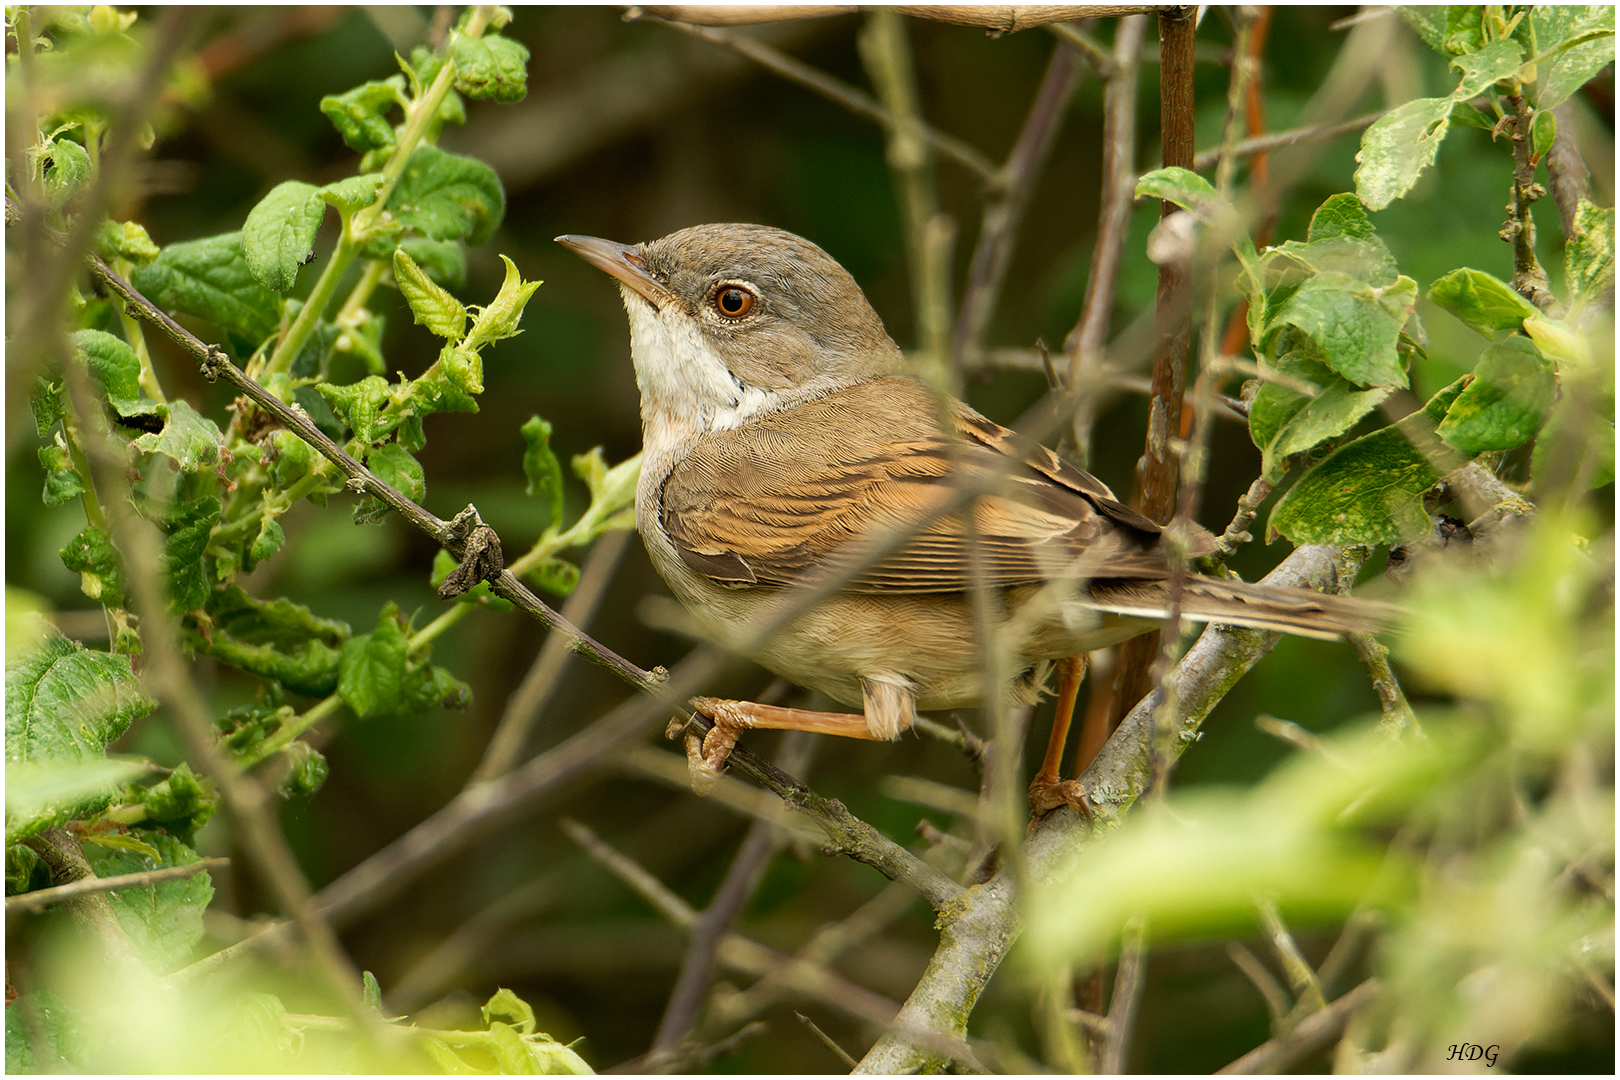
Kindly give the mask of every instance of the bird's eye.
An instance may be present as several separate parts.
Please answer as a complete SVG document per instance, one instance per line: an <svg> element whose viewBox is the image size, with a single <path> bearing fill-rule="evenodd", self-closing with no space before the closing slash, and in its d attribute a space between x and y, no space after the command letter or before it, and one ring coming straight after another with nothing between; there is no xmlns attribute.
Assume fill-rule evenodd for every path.
<svg viewBox="0 0 1620 1080"><path fill-rule="evenodd" d="M729 319L740 319L751 311L755 303L755 296L749 291L737 285L726 285L714 297L714 305L719 314Z"/></svg>

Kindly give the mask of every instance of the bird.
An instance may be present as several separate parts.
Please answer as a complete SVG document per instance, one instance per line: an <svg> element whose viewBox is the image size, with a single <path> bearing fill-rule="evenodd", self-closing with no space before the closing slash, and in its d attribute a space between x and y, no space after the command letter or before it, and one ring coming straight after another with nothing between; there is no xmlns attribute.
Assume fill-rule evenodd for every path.
<svg viewBox="0 0 1620 1080"><path fill-rule="evenodd" d="M990 691L1027 704L1038 697L1052 665L1157 629L1171 610L1172 561L1164 528L1124 504L1098 479L906 373L904 355L850 273L813 242L781 229L751 224L706 224L635 245L569 234L555 240L616 280L627 313L644 440L635 516L650 560L706 637L744 652L773 673L859 712L834 713L707 697L691 701L715 726L686 744L695 789L711 786L741 733L754 728L798 729L873 740L894 740L924 712L974 706ZM1388 604L1185 574L1178 601L1182 617L1323 637L1373 629L1391 616ZM1002 640L1014 676L999 688L982 686L984 626ZM751 632L806 588L820 588L819 600L760 640ZM1059 794L1071 807L1084 796L1068 781ZM1055 762L1036 782L1056 785Z"/></svg>

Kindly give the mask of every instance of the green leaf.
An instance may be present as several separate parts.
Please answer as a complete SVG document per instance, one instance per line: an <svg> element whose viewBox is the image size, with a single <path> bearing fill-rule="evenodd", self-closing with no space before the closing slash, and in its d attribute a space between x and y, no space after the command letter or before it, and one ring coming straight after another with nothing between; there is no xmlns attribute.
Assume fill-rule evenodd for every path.
<svg viewBox="0 0 1620 1080"><path fill-rule="evenodd" d="M153 242L143 226L135 222L120 222L109 220L103 224L94 242L96 251L109 259L123 258L138 266L154 260L160 253L160 248Z"/></svg>
<svg viewBox="0 0 1620 1080"><path fill-rule="evenodd" d="M121 785L136 779L148 770L144 764L110 759L100 756L87 756L79 760L56 759L7 762L5 786L6 820L6 841L8 845L40 831L102 810L113 802Z"/></svg>
<svg viewBox="0 0 1620 1080"><path fill-rule="evenodd" d="M192 844L195 833L210 820L220 801L211 784L197 777L186 762L181 762L170 776L146 791L142 803L148 820L155 822L171 835L188 845Z"/></svg>
<svg viewBox="0 0 1620 1080"><path fill-rule="evenodd" d="M1611 23L1608 34L1576 45L1559 54L1552 62L1545 78L1537 103L1538 111L1549 112L1577 92L1587 82L1615 60L1615 40L1613 32L1611 7Z"/></svg>
<svg viewBox="0 0 1620 1080"><path fill-rule="evenodd" d="M1385 544L1409 540L1427 533L1432 523L1422 504L1423 495L1444 474L1465 461L1436 437L1435 428L1467 383L1467 376L1438 393L1421 410L1392 425L1341 446L1304 474L1274 507L1268 525L1268 535L1282 535L1294 543Z"/></svg>
<svg viewBox="0 0 1620 1080"><path fill-rule="evenodd" d="M1374 287L1387 288L1399 279L1397 264L1384 242L1375 235L1368 238L1331 235L1302 244L1291 240L1269 250L1258 261L1264 279L1274 288L1304 281L1298 275L1298 267L1302 265L1317 273L1335 273L1358 279ZM1273 299L1279 302L1287 297L1274 295Z"/></svg>
<svg viewBox="0 0 1620 1080"><path fill-rule="evenodd" d="M1263 448L1263 473L1273 484L1285 474L1287 458L1311 449L1348 431L1392 392L1386 387L1359 390L1343 378L1333 377L1315 398L1306 400L1280 428L1269 444Z"/></svg>
<svg viewBox="0 0 1620 1080"><path fill-rule="evenodd" d="M294 180L288 180L276 186L249 212L241 234L244 258L254 279L267 288L279 292L285 292L294 286L299 269L313 257L313 244L326 208L314 185Z"/></svg>
<svg viewBox="0 0 1620 1080"><path fill-rule="evenodd" d="M71 338L75 356L81 359L107 398L114 413L122 419L144 416L164 416L162 406L146 398L140 386L140 361L133 349L120 338L100 330L79 330Z"/></svg>
<svg viewBox="0 0 1620 1080"><path fill-rule="evenodd" d="M1418 98L1390 110L1364 132L1356 159L1359 163L1354 174L1357 195L1366 206L1374 210L1382 210L1413 187L1424 170L1433 163L1449 125L1453 98Z"/></svg>
<svg viewBox="0 0 1620 1080"><path fill-rule="evenodd" d="M163 454L173 460L182 472L192 473L219 463L224 440L222 433L213 421L200 415L184 400L177 399L167 404L168 418L161 432L142 434L133 441L133 445L142 452Z"/></svg>
<svg viewBox="0 0 1620 1080"><path fill-rule="evenodd" d="M323 383L316 387L329 403L337 418L352 431L354 440L362 447L368 446L383 433L378 424L379 416L390 395L388 384L379 376L372 375L351 384L339 386Z"/></svg>
<svg viewBox="0 0 1620 1080"><path fill-rule="evenodd" d="M459 34L454 37L450 55L456 67L455 89L475 100L494 100L501 103L513 103L523 100L526 94L526 65L530 52L520 43L498 36L489 36L474 38Z"/></svg>
<svg viewBox="0 0 1620 1080"><path fill-rule="evenodd" d="M210 320L256 345L277 331L282 310L278 296L255 280L242 253L242 233L233 232L203 239L169 245L153 262L134 271L131 279L136 288L161 308Z"/></svg>
<svg viewBox="0 0 1620 1080"><path fill-rule="evenodd" d="M1487 273L1469 268L1460 268L1435 281L1428 291L1427 298L1485 336L1495 339L1520 331L1524 319L1538 314L1538 310L1507 284Z"/></svg>
<svg viewBox="0 0 1620 1080"><path fill-rule="evenodd" d="M1566 278L1570 292L1572 307L1583 308L1605 293L1612 293L1615 281L1615 208L1598 208L1585 198L1579 201L1572 231L1574 235L1566 242L1564 261Z"/></svg>
<svg viewBox="0 0 1620 1080"><path fill-rule="evenodd" d="M465 709L472 703L471 687L455 678L446 668L425 664L411 670L404 683L401 701L401 714L419 713L436 709Z"/></svg>
<svg viewBox="0 0 1620 1080"><path fill-rule="evenodd" d="M364 362L371 373L380 375L387 367L382 351L382 339L386 323L386 318L367 309L361 309L353 323L345 327L334 343L337 349L359 357Z"/></svg>
<svg viewBox="0 0 1620 1080"><path fill-rule="evenodd" d="M1452 60L1451 66L1463 72L1461 80L1451 96L1452 101L1472 99L1497 81L1515 76L1522 63L1523 50L1519 43L1511 38L1495 40L1476 51L1460 55Z"/></svg>
<svg viewBox="0 0 1620 1080"><path fill-rule="evenodd" d="M423 145L414 152L386 206L399 223L436 241L463 239L476 246L485 242L504 217L506 196L496 172L481 161L448 153L430 145Z"/></svg>
<svg viewBox="0 0 1620 1080"><path fill-rule="evenodd" d="M385 181L383 174L372 172L349 177L326 185L316 190L314 194L338 210L345 219L358 210L370 205L376 201L380 187Z"/></svg>
<svg viewBox="0 0 1620 1080"><path fill-rule="evenodd" d="M284 529L275 518L267 514L262 519L260 528L248 551L243 567L245 572L251 572L257 564L270 558L279 551L286 541Z"/></svg>
<svg viewBox="0 0 1620 1080"><path fill-rule="evenodd" d="M164 530L168 533L163 552L164 574L169 593L171 610L178 613L201 608L208 599L212 584L203 557L209 542L213 527L220 521L221 505L219 498L207 496L172 507Z"/></svg>
<svg viewBox="0 0 1620 1080"><path fill-rule="evenodd" d="M1552 111L1537 111L1533 116L1531 128L1531 164L1538 163L1551 148L1556 135L1556 117Z"/></svg>
<svg viewBox="0 0 1620 1080"><path fill-rule="evenodd" d="M58 552L67 569L81 575L81 591L88 597L108 607L124 607L125 576L122 558L106 532L90 525Z"/></svg>
<svg viewBox="0 0 1620 1080"><path fill-rule="evenodd" d="M55 425L64 420L67 414L67 407L64 384L59 380L46 378L42 375L35 375L30 395L30 405L34 416L37 436L42 440L48 438Z"/></svg>
<svg viewBox="0 0 1620 1080"><path fill-rule="evenodd" d="M533 1009L512 991L504 988L499 990L481 1007L481 1014L486 1027L493 1021L500 1021L508 1024L524 1035L532 1034L536 1026L536 1019Z"/></svg>
<svg viewBox="0 0 1620 1080"><path fill-rule="evenodd" d="M1447 31L1447 7L1438 5L1399 5L1396 9L1402 18L1424 42L1437 52L1445 53L1445 43Z"/></svg>
<svg viewBox="0 0 1620 1080"><path fill-rule="evenodd" d="M482 392L482 364L478 354L448 344L441 350L438 361L421 377L410 384L410 406L417 415L425 415L445 411L478 412L476 395Z"/></svg>
<svg viewBox="0 0 1620 1080"><path fill-rule="evenodd" d="M1488 131L1494 131L1496 127L1496 122L1490 115L1476 108L1465 101L1457 101L1452 106L1450 116L1450 123L1473 127Z"/></svg>
<svg viewBox="0 0 1620 1080"><path fill-rule="evenodd" d="M435 283L404 249L395 250L393 265L395 281L412 312L415 322L428 328L431 333L455 343L460 340L466 327L467 312L463 304L448 292Z"/></svg>
<svg viewBox="0 0 1620 1080"><path fill-rule="evenodd" d="M314 458L314 451L304 440L289 430L281 429L272 434L273 453L270 461L272 478L277 486L287 488L310 473Z"/></svg>
<svg viewBox="0 0 1620 1080"><path fill-rule="evenodd" d="M119 922L139 958L156 974L169 974L186 964L204 935L203 913L215 892L207 870L189 877L107 894ZM140 830L137 835L161 854L157 865L133 852L87 847L85 853L98 877L107 877L195 863L199 858L195 851L179 840L158 831Z"/></svg>
<svg viewBox="0 0 1620 1080"><path fill-rule="evenodd" d="M338 647L352 635L347 623L316 617L305 607L284 599L261 601L251 598L239 587L233 586L210 594L206 610L214 622L208 636L197 635L193 644L209 655L263 678L274 679L297 693L322 698L337 688L339 658Z"/></svg>
<svg viewBox="0 0 1620 1080"><path fill-rule="evenodd" d="M7 762L77 761L101 757L108 743L119 737L133 722L158 706L132 672L128 657L88 650L52 629L35 647L7 665L5 678L6 724L5 749Z"/></svg>
<svg viewBox="0 0 1620 1080"><path fill-rule="evenodd" d="M54 507L62 505L84 493L88 488L72 463L70 452L64 443L60 441L54 444L41 447L37 453L46 477L41 497L45 505Z"/></svg>
<svg viewBox="0 0 1620 1080"><path fill-rule="evenodd" d="M1305 281L1271 313L1270 331L1282 325L1293 325L1310 338L1318 350L1323 363L1359 386L1404 387L1408 379L1396 346L1400 332L1417 301L1416 283L1402 276L1387 288L1377 288L1346 274L1328 271Z"/></svg>
<svg viewBox="0 0 1620 1080"><path fill-rule="evenodd" d="M407 450L395 443L388 443L373 450L367 458L366 464L379 478L413 501L420 502L425 493L425 474L421 465ZM391 508L374 496L367 496L356 505L354 516L356 523L379 524Z"/></svg>
<svg viewBox="0 0 1620 1080"><path fill-rule="evenodd" d="M529 1054L527 1044L511 1026L499 1021L489 1023L489 1038L483 1046L493 1057L500 1073L504 1075L532 1075L540 1073L539 1063Z"/></svg>
<svg viewBox="0 0 1620 1080"><path fill-rule="evenodd" d="M1213 185L1199 174L1189 169L1171 166L1148 172L1139 178L1134 192L1135 198L1154 197L1171 202L1184 209L1197 213L1202 212L1219 197Z"/></svg>
<svg viewBox="0 0 1620 1080"><path fill-rule="evenodd" d="M395 142L394 129L386 114L397 104L403 104L404 78L397 75L386 80L368 82L343 94L324 97L320 103L320 109L329 119L349 147L360 152L391 148Z"/></svg>
<svg viewBox="0 0 1620 1080"><path fill-rule="evenodd" d="M1313 215L1309 226L1307 240L1313 243L1336 237L1349 237L1354 239L1369 240L1376 238L1376 232L1359 199L1352 193L1344 193L1331 196L1320 205Z"/></svg>
<svg viewBox="0 0 1620 1080"><path fill-rule="evenodd" d="M340 654L338 692L358 717L363 719L398 714L401 710L407 665L408 642L402 617L397 606L390 601L380 614L377 629L371 633L354 637L344 643Z"/></svg>
<svg viewBox="0 0 1620 1080"><path fill-rule="evenodd" d="M523 467L527 480L525 492L531 496L545 494L549 496L550 524L561 530L564 515L565 497L561 467L549 445L553 429L551 424L535 415L519 429L527 447L523 456Z"/></svg>
<svg viewBox="0 0 1620 1080"><path fill-rule="evenodd" d="M573 564L556 557L549 557L530 569L525 576L539 588L554 595L561 596L570 595L577 586L580 575L579 568Z"/></svg>
<svg viewBox="0 0 1620 1080"><path fill-rule="evenodd" d="M43 141L39 151L49 158L42 173L47 197L53 206L60 206L73 196L91 176L92 168L88 153L83 145L65 137Z"/></svg>
<svg viewBox="0 0 1620 1080"><path fill-rule="evenodd" d="M457 290L465 286L466 279L466 264L465 249L461 242L453 240L440 241L421 236L410 236L400 241L399 248L405 251L433 281L448 289Z"/></svg>
<svg viewBox="0 0 1620 1080"><path fill-rule="evenodd" d="M288 771L278 785L279 794L287 798L308 796L315 793L324 785L329 773L329 766L326 758L307 743L295 740L281 751L288 764Z"/></svg>
<svg viewBox="0 0 1620 1080"><path fill-rule="evenodd" d="M1474 370L1474 378L1449 409L1437 432L1452 447L1469 456L1483 451L1512 449L1533 439L1554 399L1553 371L1530 340L1515 335L1493 345L1482 356Z"/></svg>
<svg viewBox="0 0 1620 1080"><path fill-rule="evenodd" d="M522 331L517 327L527 302L542 282L524 282L513 262L504 255L500 255L507 270L503 283L496 297L489 306L479 312L462 346L463 350L475 351L492 342L515 336Z"/></svg>
<svg viewBox="0 0 1620 1080"><path fill-rule="evenodd" d="M5 1065L7 1074L35 1074L84 1071L80 1062L94 1043L94 1029L52 994L41 991L20 996L5 1006Z"/></svg>

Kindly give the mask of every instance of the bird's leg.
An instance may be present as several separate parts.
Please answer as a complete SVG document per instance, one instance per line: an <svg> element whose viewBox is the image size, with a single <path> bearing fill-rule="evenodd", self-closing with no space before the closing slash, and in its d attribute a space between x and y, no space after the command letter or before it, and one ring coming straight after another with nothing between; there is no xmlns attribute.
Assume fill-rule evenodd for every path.
<svg viewBox="0 0 1620 1080"><path fill-rule="evenodd" d="M695 735L687 735L686 747L694 792L705 795L713 785L741 733L756 728L808 731L854 738L875 739L864 715L814 711L728 699L697 697L690 702L693 709L712 719L715 725L701 740ZM670 733L679 729L678 723L672 721Z"/></svg>
<svg viewBox="0 0 1620 1080"><path fill-rule="evenodd" d="M1061 765L1080 685L1087 670L1087 654L1081 654L1059 661L1058 699L1051 733L1043 761L1029 788L1029 795L1033 816L1038 819L1061 806L1066 806L1089 818L1091 811L1082 785L1076 780L1060 780Z"/></svg>

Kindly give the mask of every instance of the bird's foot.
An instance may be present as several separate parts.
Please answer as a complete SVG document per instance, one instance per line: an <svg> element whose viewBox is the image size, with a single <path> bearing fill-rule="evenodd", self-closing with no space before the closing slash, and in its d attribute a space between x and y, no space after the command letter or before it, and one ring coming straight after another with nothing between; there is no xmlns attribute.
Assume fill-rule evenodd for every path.
<svg viewBox="0 0 1620 1080"><path fill-rule="evenodd" d="M1093 814L1084 786L1078 780L1063 780L1038 774L1030 784L1029 795L1033 822L1038 822L1060 807L1068 807L1088 820L1092 820Z"/></svg>
<svg viewBox="0 0 1620 1080"><path fill-rule="evenodd" d="M738 707L745 703L724 699L697 697L690 700L690 708L713 720L713 727L705 734L690 730L679 718L672 720L666 735L672 738L678 733L683 733L691 784L695 794L705 796L713 789L740 734L754 726L747 711Z"/></svg>

